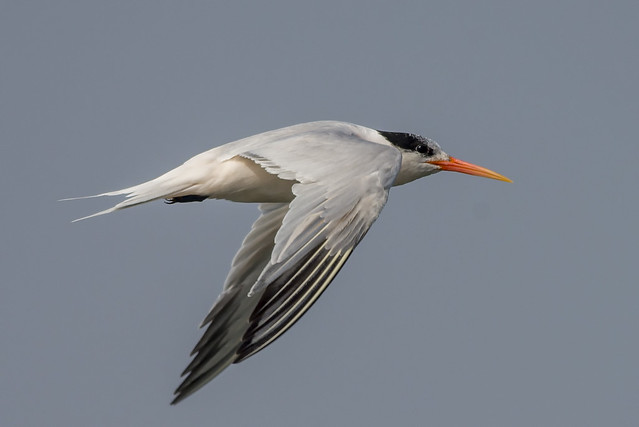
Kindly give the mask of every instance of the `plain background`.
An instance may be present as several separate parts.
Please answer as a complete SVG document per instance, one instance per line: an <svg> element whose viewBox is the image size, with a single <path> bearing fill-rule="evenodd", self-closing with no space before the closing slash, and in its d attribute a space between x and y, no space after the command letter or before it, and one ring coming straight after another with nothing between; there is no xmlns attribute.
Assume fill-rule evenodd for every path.
<svg viewBox="0 0 639 427"><path fill-rule="evenodd" d="M0 331L0 425L5 426L173 426L177 425L256 426L392 425L413 426L633 426L639 425L639 319L638 240L639 4L635 1L414 1L229 2L109 1L4 1L0 7L0 180L2 188ZM168 207L159 202L71 225L70 220L113 205L113 198L61 203L57 199L118 189L153 178L203 150L246 136L295 123L324 119L345 120L379 129L415 132L436 139L449 154L510 176L514 185L447 172L392 190L387 207L335 282L302 320L266 351L229 370L175 408L168 404L200 332L196 327L220 291L231 259L257 213L254 206L215 201Z"/></svg>

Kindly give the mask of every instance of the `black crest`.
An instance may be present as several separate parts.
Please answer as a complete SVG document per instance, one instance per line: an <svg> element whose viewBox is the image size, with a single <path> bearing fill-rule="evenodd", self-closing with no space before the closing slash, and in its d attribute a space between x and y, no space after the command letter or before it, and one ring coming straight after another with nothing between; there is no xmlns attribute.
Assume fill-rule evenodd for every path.
<svg viewBox="0 0 639 427"><path fill-rule="evenodd" d="M416 151L425 155L426 156L430 156L435 153L436 143L429 139L416 134L396 132L377 131L390 142L397 147L405 150Z"/></svg>

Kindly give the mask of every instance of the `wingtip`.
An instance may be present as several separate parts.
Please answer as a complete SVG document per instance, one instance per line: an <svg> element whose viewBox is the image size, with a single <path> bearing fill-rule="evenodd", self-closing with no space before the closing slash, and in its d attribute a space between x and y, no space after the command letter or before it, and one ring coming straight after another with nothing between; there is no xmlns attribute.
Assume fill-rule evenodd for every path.
<svg viewBox="0 0 639 427"><path fill-rule="evenodd" d="M174 397L170 404L171 405L175 405L183 400L192 394L201 387L197 387L194 389L190 389L190 390L185 387L185 383L184 382L173 392L174 396Z"/></svg>

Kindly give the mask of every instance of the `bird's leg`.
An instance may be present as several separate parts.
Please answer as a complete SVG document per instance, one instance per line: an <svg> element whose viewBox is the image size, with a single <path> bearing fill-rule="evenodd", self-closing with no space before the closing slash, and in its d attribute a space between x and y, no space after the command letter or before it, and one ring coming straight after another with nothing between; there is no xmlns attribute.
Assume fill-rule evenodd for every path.
<svg viewBox="0 0 639 427"><path fill-rule="evenodd" d="M165 201L166 204L182 203L195 202L200 202L208 198L207 196L195 195L188 195L184 196L181 196L169 198L166 198Z"/></svg>

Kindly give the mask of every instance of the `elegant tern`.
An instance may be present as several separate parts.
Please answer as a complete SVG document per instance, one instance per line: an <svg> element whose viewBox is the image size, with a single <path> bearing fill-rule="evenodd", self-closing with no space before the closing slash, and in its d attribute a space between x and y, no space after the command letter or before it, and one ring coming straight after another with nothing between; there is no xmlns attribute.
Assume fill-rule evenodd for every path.
<svg viewBox="0 0 639 427"><path fill-rule="evenodd" d="M511 182L508 178L489 170L457 159L446 154L435 141L415 134L381 131L345 122L320 121L291 126L259 134L220 146L197 155L176 168L150 181L120 190L87 197L126 196L124 200L111 208L76 220L85 219L159 199L171 204L216 199L257 203L261 212L234 258L222 292L200 325L207 328L191 353L192 360L182 374L184 379L175 392L174 404L190 395L214 378L230 364L241 362L269 345L295 323L310 307L329 285L380 213L387 200L390 188L445 170Z"/></svg>

